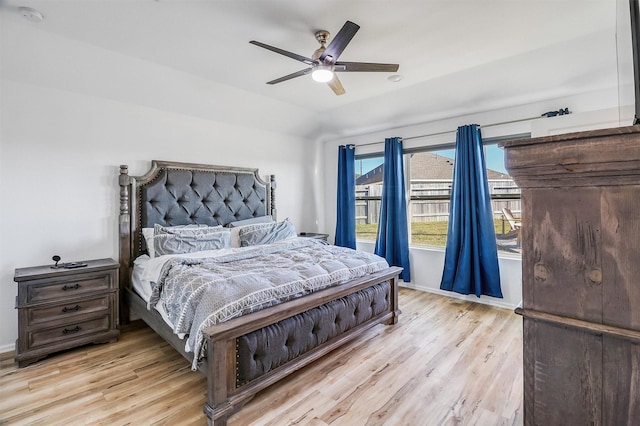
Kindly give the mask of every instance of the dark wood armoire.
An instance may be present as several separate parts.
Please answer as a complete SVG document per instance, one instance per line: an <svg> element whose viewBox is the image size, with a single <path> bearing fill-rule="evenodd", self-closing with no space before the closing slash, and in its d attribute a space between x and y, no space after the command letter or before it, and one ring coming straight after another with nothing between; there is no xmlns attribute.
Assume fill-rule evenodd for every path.
<svg viewBox="0 0 640 426"><path fill-rule="evenodd" d="M524 425L640 425L640 125L506 142L504 143L506 168L522 190L522 236L523 302L517 312L523 314L524 344Z"/></svg>

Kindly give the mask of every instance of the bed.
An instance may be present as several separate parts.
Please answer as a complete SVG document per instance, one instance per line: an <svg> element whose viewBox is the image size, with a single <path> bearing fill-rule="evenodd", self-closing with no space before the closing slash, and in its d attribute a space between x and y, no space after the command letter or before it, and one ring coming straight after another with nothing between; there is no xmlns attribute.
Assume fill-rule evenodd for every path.
<svg viewBox="0 0 640 426"><path fill-rule="evenodd" d="M126 165L120 166L120 203L119 226L120 260L120 322L125 324L132 316L142 319L207 377L207 402L204 408L209 424L225 425L228 417L237 411L258 392L379 324L396 324L399 316L397 287L400 268L382 264L374 256L327 245L321 241L290 236L283 240L241 248L224 248L201 260L188 250L183 254L165 256L169 261L149 257L152 243L142 234L150 229L185 232L217 232L218 227L250 223L270 223L271 229L290 229L287 220L277 221L275 175L263 180L255 169L160 161L152 161L150 170L142 176L130 176ZM170 274L193 273L200 268L219 277L230 277L228 268L246 271L261 262L268 266L277 263L296 265L294 273L305 277L301 288L275 284L276 288L286 288L288 292L254 303L250 309L246 305L221 320L198 323L197 331L175 334L175 323L166 319L183 317L153 308L160 297L165 297L172 282ZM213 279L226 285L250 274L253 281L274 281L275 267L262 272L240 273L228 279ZM148 292L134 286L140 265L146 263L144 276L159 276ZM264 229L268 225L249 225L238 228L234 238L253 238L252 229ZM310 272L320 264L327 270L317 274ZM329 260L314 261L315 256L330 256ZM190 338L199 343L198 348L188 343ZM198 289L183 299L192 300ZM174 303L157 303L170 309ZM334 270L324 265L337 265ZM250 294L263 294L252 289ZM184 231L180 227L198 229ZM299 278L291 279L298 286Z"/></svg>

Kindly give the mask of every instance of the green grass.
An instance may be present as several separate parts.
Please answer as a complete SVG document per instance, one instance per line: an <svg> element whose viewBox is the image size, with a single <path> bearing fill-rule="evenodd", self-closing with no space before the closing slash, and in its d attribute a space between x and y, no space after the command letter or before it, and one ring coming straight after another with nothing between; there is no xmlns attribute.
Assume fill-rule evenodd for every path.
<svg viewBox="0 0 640 426"><path fill-rule="evenodd" d="M439 221L437 222L413 222L411 225L411 238L410 243L445 247L448 228L448 221ZM356 224L356 234L359 239L376 240L377 224ZM503 223L501 219L494 219L495 232L497 236L502 235ZM505 234L511 230L507 222L504 226Z"/></svg>

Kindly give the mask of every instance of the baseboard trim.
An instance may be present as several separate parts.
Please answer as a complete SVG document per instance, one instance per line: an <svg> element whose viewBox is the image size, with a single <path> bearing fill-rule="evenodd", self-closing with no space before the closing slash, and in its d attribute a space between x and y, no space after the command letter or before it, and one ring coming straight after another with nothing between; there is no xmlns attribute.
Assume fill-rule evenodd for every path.
<svg viewBox="0 0 640 426"><path fill-rule="evenodd" d="M464 295L457 293L423 286L410 283L405 283L401 281L400 283L400 287L404 287L416 290L423 291L439 295L457 299L475 303L479 303L505 309L514 310L518 304L512 305L499 299L488 296L484 296L480 299L474 295Z"/></svg>
<svg viewBox="0 0 640 426"><path fill-rule="evenodd" d="M0 346L0 360L9 359L14 357L15 355L15 344L6 344L8 345L4 345Z"/></svg>

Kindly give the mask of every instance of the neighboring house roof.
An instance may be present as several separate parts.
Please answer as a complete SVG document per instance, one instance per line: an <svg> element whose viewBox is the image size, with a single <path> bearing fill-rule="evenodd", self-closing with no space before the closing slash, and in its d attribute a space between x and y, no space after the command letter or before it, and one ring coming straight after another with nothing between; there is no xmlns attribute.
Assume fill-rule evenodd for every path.
<svg viewBox="0 0 640 426"><path fill-rule="evenodd" d="M412 153L411 172L411 179L451 180L453 176L453 159L429 152ZM356 185L364 185L382 182L383 169L383 165L381 165L356 179ZM487 171L488 179L510 179L508 175L489 169Z"/></svg>

